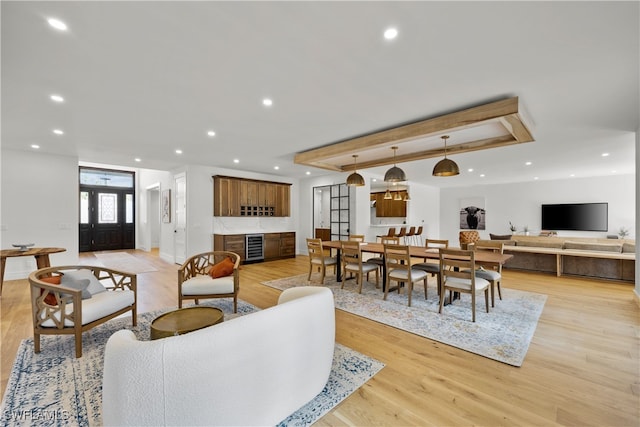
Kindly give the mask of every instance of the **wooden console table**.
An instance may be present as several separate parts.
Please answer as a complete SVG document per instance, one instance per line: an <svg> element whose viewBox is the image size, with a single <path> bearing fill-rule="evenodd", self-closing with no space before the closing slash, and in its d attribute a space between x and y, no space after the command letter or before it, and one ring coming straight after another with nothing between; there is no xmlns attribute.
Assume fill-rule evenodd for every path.
<svg viewBox="0 0 640 427"><path fill-rule="evenodd" d="M37 269L45 268L50 266L49 254L63 252L67 250L64 248L48 247L46 248L29 248L28 250L24 251L17 249L6 249L0 250L0 260L1 264L0 279L0 297L2 294L2 290L5 268L7 258L10 257L35 256Z"/></svg>

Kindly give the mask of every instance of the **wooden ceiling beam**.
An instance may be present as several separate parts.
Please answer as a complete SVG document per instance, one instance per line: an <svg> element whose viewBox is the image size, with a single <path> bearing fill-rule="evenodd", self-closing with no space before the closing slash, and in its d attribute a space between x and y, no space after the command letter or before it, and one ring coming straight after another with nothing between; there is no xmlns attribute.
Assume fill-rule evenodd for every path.
<svg viewBox="0 0 640 427"><path fill-rule="evenodd" d="M473 151L501 146L533 141L533 137L522 117L523 112L519 108L518 96L463 110L358 137L298 153L294 156L294 163L307 165L329 170L338 171L353 170L353 164L336 164L330 159L353 154L360 154L366 151L427 137L431 137L475 127L490 123L500 123L509 135L468 142L448 147L448 153ZM444 155L442 149L410 153L396 156L395 162L400 163ZM357 163L361 169L395 163L392 156Z"/></svg>

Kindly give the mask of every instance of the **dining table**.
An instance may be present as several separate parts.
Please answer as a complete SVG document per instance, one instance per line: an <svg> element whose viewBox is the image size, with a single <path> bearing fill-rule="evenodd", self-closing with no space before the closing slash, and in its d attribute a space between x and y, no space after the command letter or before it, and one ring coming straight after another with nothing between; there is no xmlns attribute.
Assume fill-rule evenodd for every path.
<svg viewBox="0 0 640 427"><path fill-rule="evenodd" d="M475 263L480 266L484 267L493 268L502 265L512 258L513 254L503 254L491 251L475 251ZM411 258L418 258L424 261L430 259L435 260L439 260L439 248L427 248L423 246L416 246L408 245ZM336 251L337 264L336 265L336 282L342 282L341 263L341 247L343 241L340 240L322 241L323 248ZM361 252L368 253L379 254L384 258L384 243L364 242L359 245L361 245ZM386 287L386 266L384 262L382 264L382 285L383 292ZM457 249L451 247L448 249Z"/></svg>

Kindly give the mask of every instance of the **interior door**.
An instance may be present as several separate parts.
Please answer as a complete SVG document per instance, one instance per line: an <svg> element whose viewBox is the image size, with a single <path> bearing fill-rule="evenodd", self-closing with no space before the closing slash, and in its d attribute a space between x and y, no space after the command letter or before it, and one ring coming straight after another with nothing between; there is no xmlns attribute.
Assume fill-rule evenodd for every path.
<svg viewBox="0 0 640 427"><path fill-rule="evenodd" d="M174 219L174 262L181 265L186 259L186 248L187 244L186 239L186 174L182 173L174 177Z"/></svg>

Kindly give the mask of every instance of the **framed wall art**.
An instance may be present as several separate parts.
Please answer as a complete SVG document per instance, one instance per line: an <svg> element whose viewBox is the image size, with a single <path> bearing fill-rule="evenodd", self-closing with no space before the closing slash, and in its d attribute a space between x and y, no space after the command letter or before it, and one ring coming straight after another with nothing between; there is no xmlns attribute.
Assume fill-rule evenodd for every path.
<svg viewBox="0 0 640 427"><path fill-rule="evenodd" d="M161 208L161 215L163 223L171 223L171 189L167 189L162 191Z"/></svg>

